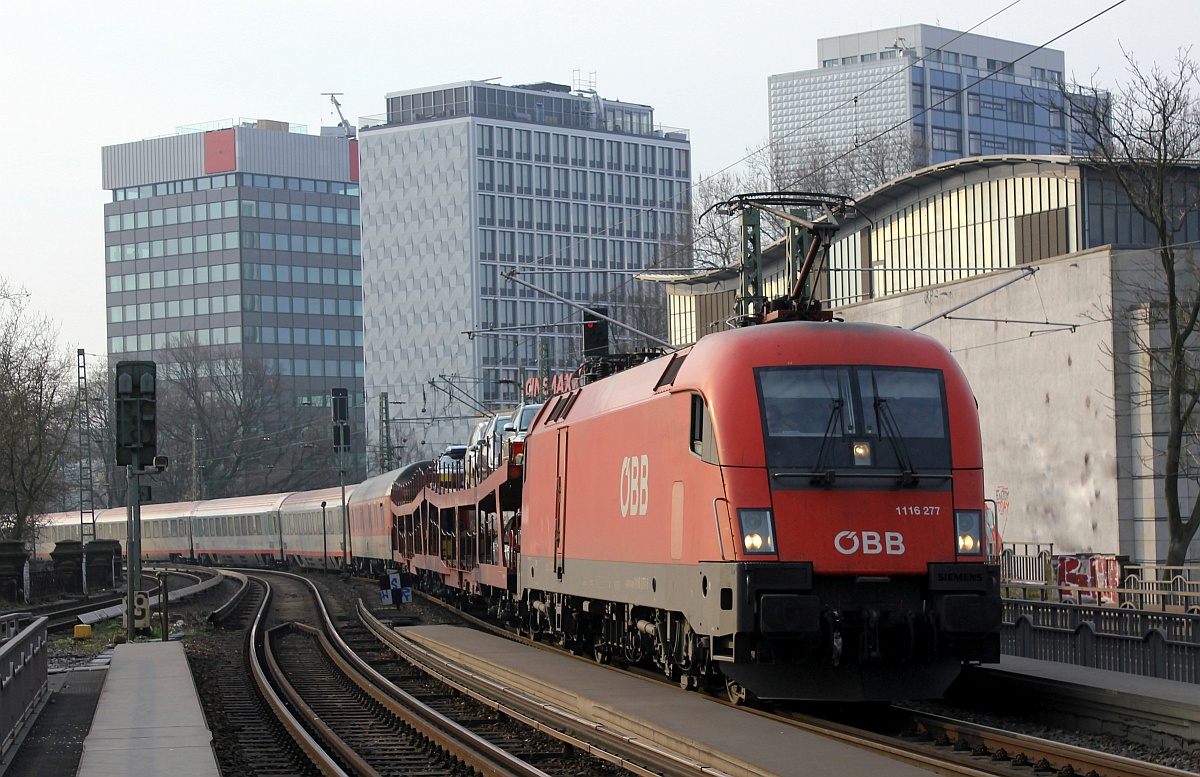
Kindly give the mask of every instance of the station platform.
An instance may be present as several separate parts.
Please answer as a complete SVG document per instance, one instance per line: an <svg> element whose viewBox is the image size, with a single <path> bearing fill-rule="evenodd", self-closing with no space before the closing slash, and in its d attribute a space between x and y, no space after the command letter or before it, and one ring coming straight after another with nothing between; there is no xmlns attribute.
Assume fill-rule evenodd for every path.
<svg viewBox="0 0 1200 777"><path fill-rule="evenodd" d="M1117 735L1144 743L1189 749L1200 743L1200 685L1057 662L1002 655L999 665L968 666L946 695L950 700L967 702L972 699L1003 699L1027 712L1042 712L1044 719L1071 720L1080 731Z"/></svg>
<svg viewBox="0 0 1200 777"><path fill-rule="evenodd" d="M430 626L398 627L399 634L467 668L489 673L497 668L515 689L549 696L553 704L638 739L652 742L696 758L689 750L692 743L702 743L728 754L728 760L710 765L721 773L737 777L768 774L792 775L802 771L808 777L848 777L856 775L903 777L933 773L832 739L781 725L763 716L711 701L705 696L515 642L459 626Z"/></svg>
<svg viewBox="0 0 1200 777"><path fill-rule="evenodd" d="M174 777L218 777L220 773L212 746L212 736L206 723L182 644L178 642L147 642L116 645L89 732L84 742L78 777L148 777L152 775L170 775Z"/></svg>

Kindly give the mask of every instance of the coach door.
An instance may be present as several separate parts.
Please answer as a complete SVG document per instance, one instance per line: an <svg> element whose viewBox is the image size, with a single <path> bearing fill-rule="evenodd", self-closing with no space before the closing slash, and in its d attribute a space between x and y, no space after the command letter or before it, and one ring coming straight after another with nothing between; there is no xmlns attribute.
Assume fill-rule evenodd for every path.
<svg viewBox="0 0 1200 777"><path fill-rule="evenodd" d="M558 431L557 443L556 488L555 513L555 533L554 564L557 577L561 580L564 574L565 558L565 545L567 514L567 475L568 429L563 428Z"/></svg>

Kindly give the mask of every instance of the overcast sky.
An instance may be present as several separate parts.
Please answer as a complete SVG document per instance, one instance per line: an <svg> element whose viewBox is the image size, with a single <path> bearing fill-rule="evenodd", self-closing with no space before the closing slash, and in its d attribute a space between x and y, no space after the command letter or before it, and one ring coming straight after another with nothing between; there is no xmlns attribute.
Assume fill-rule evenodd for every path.
<svg viewBox="0 0 1200 777"><path fill-rule="evenodd" d="M571 85L575 71L594 81L603 97L653 105L658 123L690 129L696 178L734 164L768 138L767 76L816 67L816 39L918 22L967 31L1013 1L855 0L849 3L763 0L754 3L563 0L556 2L403 2L208 0L202 3L148 2L0 2L0 68L7 119L0 127L0 276L31 293L33 306L59 323L63 347L105 353L104 264L100 147L173 133L177 126L239 117L276 119L308 125L310 132L337 121L323 92L338 91L348 119L384 113L387 92L473 79L515 84L546 80ZM1123 4L1050 45L1066 52L1067 77L1114 87L1126 79L1123 47L1145 63L1169 64L1178 49L1193 45L1200 29L1194 0L1128 0ZM1035 45L1046 43L1116 1L1022 0L973 31Z"/></svg>

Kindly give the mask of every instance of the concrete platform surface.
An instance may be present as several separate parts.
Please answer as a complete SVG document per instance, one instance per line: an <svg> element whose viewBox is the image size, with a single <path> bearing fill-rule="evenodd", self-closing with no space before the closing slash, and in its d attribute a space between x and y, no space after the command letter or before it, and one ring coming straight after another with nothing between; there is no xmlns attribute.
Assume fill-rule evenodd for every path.
<svg viewBox="0 0 1200 777"><path fill-rule="evenodd" d="M512 687L528 692L547 693L555 705L616 730L696 758L688 749L688 742L700 742L726 753L731 760L710 766L728 774L759 774L849 777L856 775L903 777L933 773L829 738L799 730L748 711L719 704L701 694L620 673L611 669L461 627L434 625L397 628L398 632L429 649L475 671L496 667L506 674ZM658 728L672 733L656 735Z"/></svg>
<svg viewBox="0 0 1200 777"><path fill-rule="evenodd" d="M991 665L985 667L990 671L1071 683L1083 688L1147 697L1156 704L1169 703L1194 706L1200 705L1200 685L1068 664L1003 655L997 668Z"/></svg>
<svg viewBox="0 0 1200 777"><path fill-rule="evenodd" d="M92 726L86 739L78 777L137 777L168 774L172 777L217 777L219 772L212 746L212 737L206 723L182 644L177 642L148 642L117 645L101 692Z"/></svg>

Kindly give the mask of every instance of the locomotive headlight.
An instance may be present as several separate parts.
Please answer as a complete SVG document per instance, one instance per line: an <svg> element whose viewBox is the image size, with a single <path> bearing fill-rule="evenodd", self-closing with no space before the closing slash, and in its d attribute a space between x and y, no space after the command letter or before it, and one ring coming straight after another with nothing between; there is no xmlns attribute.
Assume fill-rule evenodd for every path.
<svg viewBox="0 0 1200 777"><path fill-rule="evenodd" d="M866 441L856 441L852 443L852 452L855 466L870 466L872 463L872 453L870 443Z"/></svg>
<svg viewBox="0 0 1200 777"><path fill-rule="evenodd" d="M747 554L771 554L776 553L773 526L773 519L771 509L738 509L738 516L744 549Z"/></svg>
<svg viewBox="0 0 1200 777"><path fill-rule="evenodd" d="M957 553L961 555L980 555L983 551L982 511L976 510L960 510L955 512L956 541Z"/></svg>

